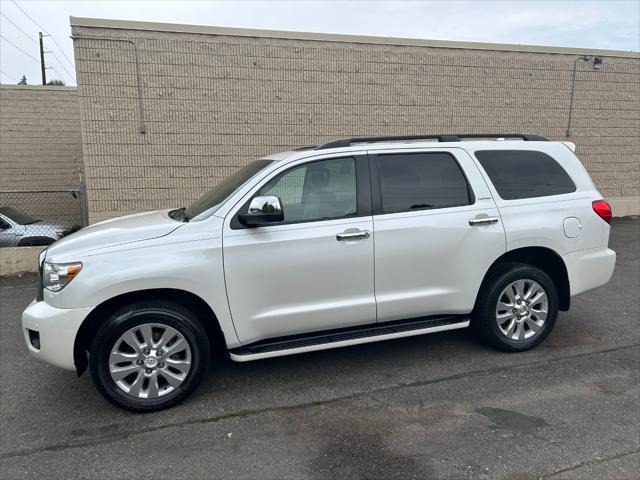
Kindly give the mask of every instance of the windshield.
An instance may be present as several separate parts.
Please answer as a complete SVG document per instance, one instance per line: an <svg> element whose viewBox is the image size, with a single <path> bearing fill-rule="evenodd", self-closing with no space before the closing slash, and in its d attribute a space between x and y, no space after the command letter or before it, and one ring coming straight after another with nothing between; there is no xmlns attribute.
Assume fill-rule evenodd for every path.
<svg viewBox="0 0 640 480"><path fill-rule="evenodd" d="M183 211L187 219L196 221L205 219L214 214L224 201L239 188L260 171L273 162L270 160L256 160L240 169L204 194L197 200Z"/></svg>
<svg viewBox="0 0 640 480"><path fill-rule="evenodd" d="M4 215L12 220L17 223L23 225L31 224L39 221L20 211L13 207L9 206L0 207L0 213Z"/></svg>

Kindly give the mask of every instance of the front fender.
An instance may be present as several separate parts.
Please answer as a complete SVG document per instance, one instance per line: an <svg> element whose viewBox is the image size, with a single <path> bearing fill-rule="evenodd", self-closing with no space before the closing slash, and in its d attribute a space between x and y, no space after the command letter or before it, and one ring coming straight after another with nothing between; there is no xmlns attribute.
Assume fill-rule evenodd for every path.
<svg viewBox="0 0 640 480"><path fill-rule="evenodd" d="M220 238L214 239L209 238L200 240L131 249L83 258L83 270L68 286L59 293L59 307L64 308L95 307L112 298L136 291L156 289L170 289L186 291L201 298L215 313L229 348L240 345L232 322L225 289L222 253L222 242Z"/></svg>

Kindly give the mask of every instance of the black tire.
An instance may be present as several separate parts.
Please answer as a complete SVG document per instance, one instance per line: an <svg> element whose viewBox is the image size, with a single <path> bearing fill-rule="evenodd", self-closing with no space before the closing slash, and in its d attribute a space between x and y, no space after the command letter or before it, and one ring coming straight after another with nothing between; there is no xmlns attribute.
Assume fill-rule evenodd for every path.
<svg viewBox="0 0 640 480"><path fill-rule="evenodd" d="M531 349L541 343L551 332L557 319L559 304L557 289L552 279L543 271L533 266L520 263L508 262L495 267L483 283L476 304L472 317L472 324L473 330L492 346L500 350L508 352L519 352ZM515 340L507 337L501 329L497 320L497 313L496 309L502 293L507 287L517 280L526 280L535 282L544 289L548 301L546 318L539 331L534 332L529 339ZM528 324L522 327L527 328Z"/></svg>
<svg viewBox="0 0 640 480"><path fill-rule="evenodd" d="M195 315L191 311L176 303L157 299L137 302L122 308L109 317L99 329L92 342L89 361L91 374L95 385L102 395L116 406L133 411L146 412L159 410L171 407L182 401L196 389L208 371L210 358L210 346L207 334ZM190 349L190 370L180 385L168 393L154 398L138 398L127 393L115 383L109 369L109 356L116 343L124 333L133 328L148 323L164 325L176 330L187 342Z"/></svg>

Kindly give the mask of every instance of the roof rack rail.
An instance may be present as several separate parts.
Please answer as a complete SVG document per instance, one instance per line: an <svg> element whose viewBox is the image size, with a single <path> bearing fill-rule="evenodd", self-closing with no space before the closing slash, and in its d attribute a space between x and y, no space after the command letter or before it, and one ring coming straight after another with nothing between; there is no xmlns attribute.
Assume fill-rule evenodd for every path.
<svg viewBox="0 0 640 480"><path fill-rule="evenodd" d="M401 141L431 139L440 142L458 142L462 139L471 138L519 138L526 141L550 141L545 137L533 134L505 133L498 134L492 133L475 133L473 134L449 134L427 135L386 136L366 137L356 137L345 139L341 139L330 141L315 147L317 150L324 149L344 147L348 147L355 143L373 143L391 141Z"/></svg>

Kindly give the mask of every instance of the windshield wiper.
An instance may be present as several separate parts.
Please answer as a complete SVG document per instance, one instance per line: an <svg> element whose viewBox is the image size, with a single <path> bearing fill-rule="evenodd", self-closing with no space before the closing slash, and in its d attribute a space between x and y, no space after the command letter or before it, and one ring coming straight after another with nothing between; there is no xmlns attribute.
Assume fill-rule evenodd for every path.
<svg viewBox="0 0 640 480"><path fill-rule="evenodd" d="M182 207L182 208L172 210L168 213L169 217L173 219L178 221L187 222L189 221L189 217L185 214L186 207Z"/></svg>

